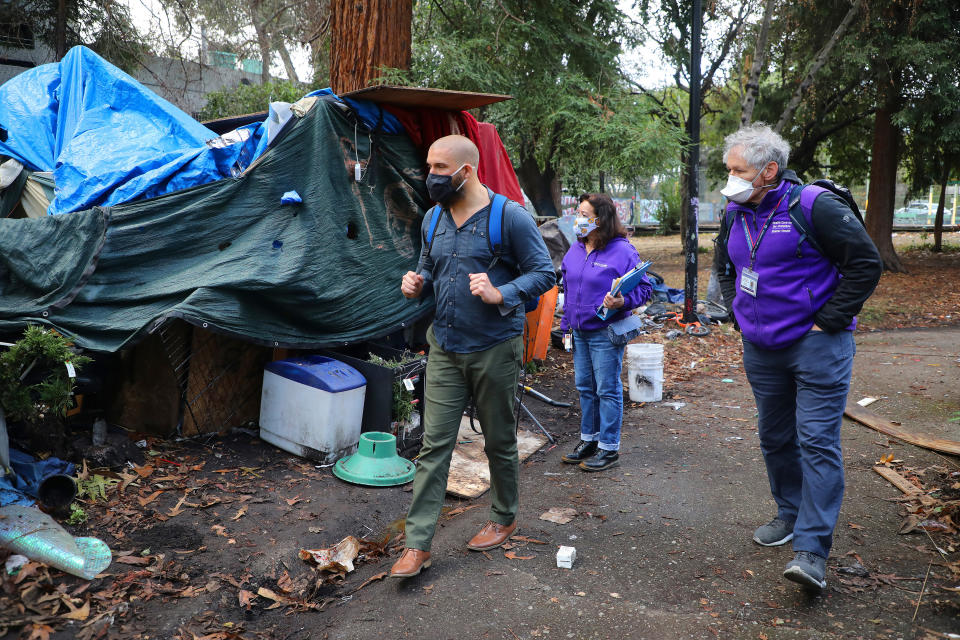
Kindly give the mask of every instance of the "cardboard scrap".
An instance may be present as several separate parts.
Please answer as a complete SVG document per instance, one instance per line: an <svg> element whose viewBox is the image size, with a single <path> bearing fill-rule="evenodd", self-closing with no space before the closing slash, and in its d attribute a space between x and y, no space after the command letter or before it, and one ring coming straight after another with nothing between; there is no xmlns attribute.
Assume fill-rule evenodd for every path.
<svg viewBox="0 0 960 640"><path fill-rule="evenodd" d="M570 522L577 514L576 510L572 508L567 508L553 507L541 515L539 519L560 524L565 524Z"/></svg>
<svg viewBox="0 0 960 640"><path fill-rule="evenodd" d="M461 420L456 445L451 460L447 492L452 495L464 498L474 498L480 496L489 489L490 482L488 461L484 452L484 437L471 429L469 417L465 416ZM533 433L525 429L520 429L517 434L519 461L523 462L547 443L546 436ZM480 424L475 420L478 430Z"/></svg>
<svg viewBox="0 0 960 640"><path fill-rule="evenodd" d="M354 536L348 536L332 547L309 550L301 549L298 556L304 560L311 560L317 564L318 570L325 570L335 572L352 572L355 568L353 562L359 552L360 543Z"/></svg>

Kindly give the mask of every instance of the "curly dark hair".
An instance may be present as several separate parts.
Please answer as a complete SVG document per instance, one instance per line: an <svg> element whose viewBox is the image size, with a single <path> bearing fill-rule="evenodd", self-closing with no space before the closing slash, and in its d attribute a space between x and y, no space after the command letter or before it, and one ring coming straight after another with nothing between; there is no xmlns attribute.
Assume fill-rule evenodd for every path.
<svg viewBox="0 0 960 640"><path fill-rule="evenodd" d="M628 237L627 231L618 217L616 207L611 197L605 193L592 193L585 198L581 196L581 202L586 201L592 206L596 215L597 228L594 232L594 244L597 251L602 250L614 237ZM579 239L580 243L584 243L584 239Z"/></svg>

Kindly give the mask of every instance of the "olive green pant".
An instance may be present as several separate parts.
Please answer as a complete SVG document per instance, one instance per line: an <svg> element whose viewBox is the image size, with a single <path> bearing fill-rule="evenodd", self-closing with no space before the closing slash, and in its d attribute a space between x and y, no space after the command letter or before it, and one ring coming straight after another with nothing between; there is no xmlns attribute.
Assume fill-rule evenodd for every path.
<svg viewBox="0 0 960 640"><path fill-rule="evenodd" d="M464 409L472 396L477 411L477 416L485 441L484 450L489 462L492 502L490 519L501 524L510 524L515 520L519 504L519 463L514 410L516 388L522 356L522 338L518 336L483 351L471 353L455 353L442 350L437 344L431 327L426 334L430 348L426 371L423 444L418 460L412 495L412 500L406 520L406 547L424 550L430 549L446 491L450 464Z"/></svg>

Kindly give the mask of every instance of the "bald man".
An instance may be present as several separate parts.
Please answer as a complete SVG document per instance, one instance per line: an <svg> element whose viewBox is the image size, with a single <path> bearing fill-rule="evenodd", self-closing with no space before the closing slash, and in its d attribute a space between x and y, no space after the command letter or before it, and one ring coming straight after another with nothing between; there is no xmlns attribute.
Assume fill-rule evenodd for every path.
<svg viewBox="0 0 960 640"><path fill-rule="evenodd" d="M409 300L433 292L437 303L434 320L426 335L430 348L425 380L424 435L406 525L406 548L391 570L390 577L407 578L430 566L430 548L446 490L449 467L463 412L471 397L476 407L490 469L492 505L489 520L466 546L480 552L503 544L515 529L519 502L518 481L519 472L514 401L523 348L524 303L536 298L555 284L555 272L548 252L531 215L520 205L508 200L503 208L500 258L495 260L488 238L488 225L494 193L478 180L479 151L467 137L455 135L437 139L427 153L427 191L441 208L431 244L425 242L432 215L428 213L422 224L423 247L417 272L407 272L402 278L401 291Z"/></svg>

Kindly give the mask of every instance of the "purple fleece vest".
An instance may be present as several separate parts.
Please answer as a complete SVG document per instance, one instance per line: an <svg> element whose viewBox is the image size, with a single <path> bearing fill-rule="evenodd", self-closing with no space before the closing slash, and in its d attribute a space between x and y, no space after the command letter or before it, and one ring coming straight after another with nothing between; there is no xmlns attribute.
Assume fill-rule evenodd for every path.
<svg viewBox="0 0 960 640"><path fill-rule="evenodd" d="M767 193L755 212L748 207L731 202L727 208L728 219L731 223L727 248L730 259L736 270L736 294L733 310L744 337L757 346L765 349L776 350L788 347L805 335L813 326L815 313L832 297L841 276L835 266L806 242L801 243L799 258L797 252L801 235L789 218L789 201L793 183L783 181L777 188ZM772 219L759 244L753 270L759 274L756 298L739 288L743 269L750 266L750 250L744 232L744 224L755 242L764 224L772 214ZM824 191L813 187L806 187L801 194L801 211L812 228L810 214L814 199ZM855 319L847 329L852 330L856 324Z"/></svg>

